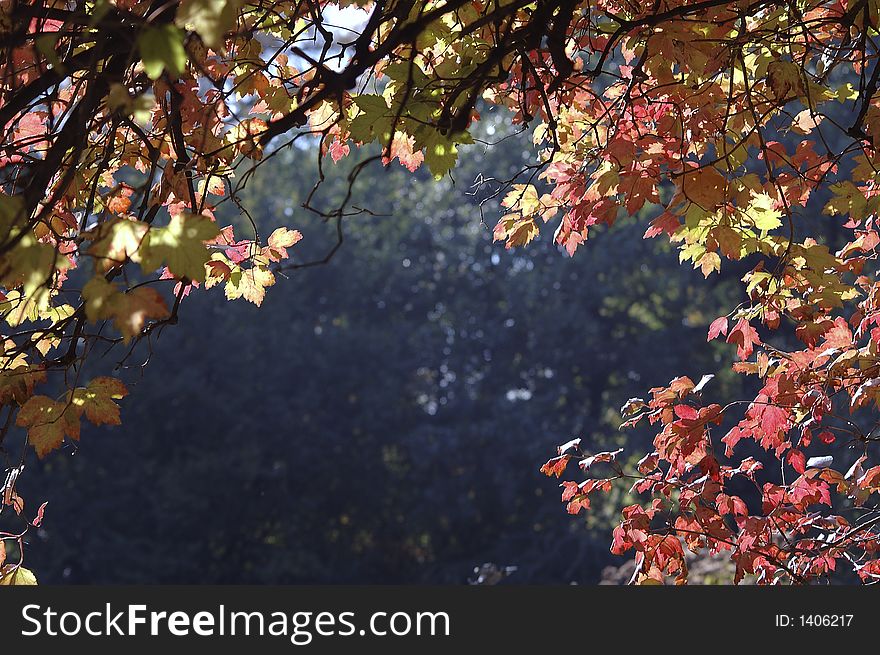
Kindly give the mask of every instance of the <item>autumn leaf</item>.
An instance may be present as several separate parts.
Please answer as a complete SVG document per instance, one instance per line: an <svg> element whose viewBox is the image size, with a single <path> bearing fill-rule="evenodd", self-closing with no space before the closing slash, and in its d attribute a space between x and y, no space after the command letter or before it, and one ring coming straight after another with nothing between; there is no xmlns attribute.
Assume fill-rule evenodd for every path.
<svg viewBox="0 0 880 655"><path fill-rule="evenodd" d="M147 319L152 318L165 318L169 313L165 302L156 290L145 286L138 287L123 293L115 284L108 282L101 276L91 278L83 289L82 294L85 304L86 316L92 321L111 319L126 341L140 333Z"/></svg>
<svg viewBox="0 0 880 655"><path fill-rule="evenodd" d="M29 365L22 361L8 363L6 370L0 371L0 403L5 404L15 402L20 405L27 401L33 393L35 386L40 383L45 382L47 378L45 368L41 365Z"/></svg>
<svg viewBox="0 0 880 655"><path fill-rule="evenodd" d="M56 272L65 270L69 265L67 258L60 258L52 245L37 240L33 234L26 234L17 243L15 248L0 257L0 283L8 289L20 287L22 296L38 304L44 304L49 298L49 293L46 287L47 282L51 282Z"/></svg>
<svg viewBox="0 0 880 655"><path fill-rule="evenodd" d="M493 241L505 241L505 246L507 249L528 245L539 233L539 229L533 218L524 216L518 213L512 213L504 216L498 223L493 232Z"/></svg>
<svg viewBox="0 0 880 655"><path fill-rule="evenodd" d="M727 338L727 343L732 343L737 345L737 355L741 360L745 360L752 354L755 344L760 344L760 340L757 332L744 318L739 320L731 331Z"/></svg>
<svg viewBox="0 0 880 655"><path fill-rule="evenodd" d="M687 198L704 209L708 210L720 204L724 200L728 183L726 178L712 166L703 166L687 172L681 177L681 188Z"/></svg>
<svg viewBox="0 0 880 655"><path fill-rule="evenodd" d="M36 577L32 571L20 565L6 565L0 569L0 586L33 586L37 585L37 581Z"/></svg>
<svg viewBox="0 0 880 655"><path fill-rule="evenodd" d="M777 101L788 99L790 95L799 96L804 95L804 86L801 68L796 63L780 60L769 63L767 81Z"/></svg>
<svg viewBox="0 0 880 655"><path fill-rule="evenodd" d="M811 134L818 126L822 121L824 117L808 108L803 110L796 115L791 124L791 131L804 135Z"/></svg>
<svg viewBox="0 0 880 655"><path fill-rule="evenodd" d="M775 209L775 204L772 198L766 194L762 193L756 195L747 206L746 215L753 223L756 228L763 231L769 231L781 226L782 224L781 218L782 214Z"/></svg>
<svg viewBox="0 0 880 655"><path fill-rule="evenodd" d="M455 166L458 155L457 143L441 135L439 132L431 131L431 135L424 146L424 160L433 175L435 179L440 179L445 175Z"/></svg>
<svg viewBox="0 0 880 655"><path fill-rule="evenodd" d="M824 210L825 213L835 215L848 215L857 220L863 220L867 207L867 200L863 191L847 180L837 183L833 184L829 187L833 194L833 198L826 203Z"/></svg>
<svg viewBox="0 0 880 655"><path fill-rule="evenodd" d="M274 274L267 268L262 266L256 266L245 269L235 266L232 270L225 285L225 295L228 300L243 298L258 306L262 304L265 294L265 289L275 284Z"/></svg>
<svg viewBox="0 0 880 655"><path fill-rule="evenodd" d="M113 401L118 400L126 396L128 392L124 384L119 379L108 377L96 377L85 388L81 387L74 390L71 402L80 412L84 413L87 419L96 425L108 424L117 425L121 424L119 406Z"/></svg>
<svg viewBox="0 0 880 655"><path fill-rule="evenodd" d="M297 243L303 238L301 232L282 227L273 231L268 240L268 246L264 249L264 253L270 261L277 262L287 258L288 254L287 249Z"/></svg>
<svg viewBox="0 0 880 655"><path fill-rule="evenodd" d="M569 455L562 455L551 459L541 467L540 472L548 476L553 476L560 477L565 470L571 458Z"/></svg>
<svg viewBox="0 0 880 655"><path fill-rule="evenodd" d="M76 411L68 403L55 401L46 396L33 396L19 410L16 420L17 426L28 428L28 441L35 449L38 456L42 458L50 452L61 447L66 436L78 441L80 433L80 420Z"/></svg>
<svg viewBox="0 0 880 655"><path fill-rule="evenodd" d="M728 331L728 319L725 315L714 320L711 324L708 331L707 340L708 342L716 338L720 335L727 335Z"/></svg>
<svg viewBox="0 0 880 655"><path fill-rule="evenodd" d="M205 243L214 239L221 233L215 222L205 216L181 213L173 215L167 227L151 228L147 235L141 254L141 266L146 271L156 270L165 264L172 273L180 278L187 278L195 282L204 283L206 276L205 265L211 256Z"/></svg>
<svg viewBox="0 0 880 655"><path fill-rule="evenodd" d="M95 256L101 263L101 270L107 270L113 266L124 263L128 258L137 261L136 256L144 242L150 226L144 222L119 218L114 218L98 225L96 228L84 234L85 238L91 239L92 242L88 249L89 254Z"/></svg>

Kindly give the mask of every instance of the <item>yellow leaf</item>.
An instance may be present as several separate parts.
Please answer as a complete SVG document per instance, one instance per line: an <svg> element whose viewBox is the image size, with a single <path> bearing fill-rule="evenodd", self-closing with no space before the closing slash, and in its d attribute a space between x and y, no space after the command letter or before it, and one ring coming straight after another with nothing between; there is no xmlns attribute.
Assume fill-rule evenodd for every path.
<svg viewBox="0 0 880 655"><path fill-rule="evenodd" d="M114 218L99 225L83 235L93 241L88 249L89 253L98 258L99 269L105 271L114 266L123 263L128 259L138 261L137 253L145 242L145 238L150 229L149 225L142 221Z"/></svg>
<svg viewBox="0 0 880 655"><path fill-rule="evenodd" d="M21 286L23 295L31 298L31 301L41 303L48 301L48 286L53 282L56 271L65 270L69 265L68 259L60 255L52 245L38 241L32 232L24 236L12 249L0 258L0 270L4 271L0 284L9 289Z"/></svg>
<svg viewBox="0 0 880 655"><path fill-rule="evenodd" d="M721 264L721 260L719 256L716 252L706 252L698 261L697 265L699 265L704 277L708 277L713 271L720 272Z"/></svg>
<svg viewBox="0 0 880 655"><path fill-rule="evenodd" d="M0 572L0 586L37 586L37 580L33 572L22 566L6 565Z"/></svg>
<svg viewBox="0 0 880 655"><path fill-rule="evenodd" d="M285 227L281 227L273 231L268 240L268 246L264 253L271 261L280 261L288 256L286 248L293 246L301 240L304 236L297 230L291 230Z"/></svg>
<svg viewBox="0 0 880 655"><path fill-rule="evenodd" d="M771 197L764 192L753 197L745 212L747 217L751 219L756 228L763 231L769 231L782 225L781 216L783 214L774 208L775 203Z"/></svg>
<svg viewBox="0 0 880 655"><path fill-rule="evenodd" d="M275 278L272 272L264 267L256 266L245 270L236 266L225 285L225 294L227 299L231 300L242 298L260 306L264 298L266 288L275 284Z"/></svg>
<svg viewBox="0 0 880 655"><path fill-rule="evenodd" d="M517 212L503 216L496 226L493 232L493 241L505 241L505 247L509 249L515 247L527 245L531 241L539 234L539 229L534 220L530 217L523 216Z"/></svg>

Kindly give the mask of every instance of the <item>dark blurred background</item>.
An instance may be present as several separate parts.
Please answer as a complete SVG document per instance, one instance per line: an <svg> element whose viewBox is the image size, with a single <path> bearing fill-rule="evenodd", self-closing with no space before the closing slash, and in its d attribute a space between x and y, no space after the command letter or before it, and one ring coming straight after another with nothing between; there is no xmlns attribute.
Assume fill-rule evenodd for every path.
<svg viewBox="0 0 880 655"><path fill-rule="evenodd" d="M566 515L556 482L537 472L558 444L580 435L591 450L624 446L635 460L649 448L651 433L617 431L621 403L679 375L718 374L706 393L712 401L739 395L741 380L727 371L732 346L706 342L706 325L739 302L741 268L729 265L707 281L679 261L665 239L643 240L645 217L625 218L610 230L599 229L572 259L552 245L552 223L531 247L514 253L491 241L498 204L488 202L483 224L477 203L492 187L471 188L478 175L507 178L535 157L528 134L516 135L489 114L480 129L492 148L480 144L465 148L452 180L436 183L424 170L412 175L397 164L369 166L355 184L353 202L374 212L345 221L345 244L329 265L292 272L269 291L262 307L224 300L221 289L194 292L183 302L180 325L170 329L124 373L132 395L123 401L123 426L113 429L84 428L80 444L30 464L21 489L31 504L48 500L45 524L29 545L28 562L45 583L463 583L484 561L517 568L510 583L596 583L604 567L622 561L609 555L610 533L624 496L616 491L579 518ZM298 262L321 257L334 241L334 228L300 207L316 179L316 153L304 146L283 151L257 173L240 196L264 233L283 224L303 230L306 239L291 250ZM314 202L330 208L339 202L352 162L327 163L328 178ZM227 202L220 215L245 229L247 221ZM112 350L102 362L110 370L123 353Z"/></svg>

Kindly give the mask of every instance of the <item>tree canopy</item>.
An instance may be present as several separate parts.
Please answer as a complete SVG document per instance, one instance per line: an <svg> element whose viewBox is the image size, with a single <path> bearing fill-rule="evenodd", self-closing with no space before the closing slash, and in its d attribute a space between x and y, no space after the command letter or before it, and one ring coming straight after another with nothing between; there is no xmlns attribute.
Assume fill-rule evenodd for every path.
<svg viewBox="0 0 880 655"><path fill-rule="evenodd" d="M655 208L644 237L667 237L679 250L680 258L708 277L737 262L745 263L744 300L708 325L708 337L736 345L735 371L759 379L756 396L710 402L712 382L681 377L623 405L623 428L645 422L657 428L652 450L631 469L615 450L594 452L588 432L562 445L542 471L560 478L575 460L587 479L563 481L562 499L575 514L620 482L639 493L613 532L613 552L635 551L635 582L687 581L686 549L730 554L737 580L753 574L759 582L809 582L847 566L867 583L880 577L878 544L880 465L874 464L880 372L880 297L872 265L880 239L874 225L880 68L877 45L880 11L875 1L609 2L496 1L250 2L239 0L3 2L0 6L3 52L0 99L0 280L4 327L0 399L6 410L0 439L22 427L28 443L7 466L2 508L21 517L23 528L2 535L20 547L44 514L26 507L16 487L30 447L41 458L80 435L83 418L96 425L120 423L118 402L129 392L117 370L147 361L158 334L178 321L180 306L194 290L223 287L226 298L260 304L278 275L327 261L342 245L344 220L360 212L353 183L372 160L447 176L485 113L502 109L533 136L534 160L517 171L480 180L484 200L502 201L494 238L513 248L529 244L548 223L560 248L579 257L590 230ZM268 161L310 139L339 166L351 161L348 190L335 207L316 206L326 162L316 157L316 188L302 205L335 226L337 242L317 260L297 260L298 224L261 230L241 196ZM111 349L118 369L93 376L90 362ZM3 582L28 578L20 560L5 564ZM220 224L221 206L232 204L248 221ZM571 282L556 291L576 304L582 283ZM839 226L831 239L822 221Z"/></svg>

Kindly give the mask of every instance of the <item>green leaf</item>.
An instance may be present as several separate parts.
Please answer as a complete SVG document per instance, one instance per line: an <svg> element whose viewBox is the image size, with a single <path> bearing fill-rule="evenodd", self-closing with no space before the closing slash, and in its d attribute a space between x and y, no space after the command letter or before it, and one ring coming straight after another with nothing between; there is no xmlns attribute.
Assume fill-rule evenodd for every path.
<svg viewBox="0 0 880 655"><path fill-rule="evenodd" d="M377 138L382 139L388 139L392 120L388 106L384 97L372 94L364 94L352 99L358 110L357 115L349 122L348 129L353 139L363 143L368 143Z"/></svg>
<svg viewBox="0 0 880 655"><path fill-rule="evenodd" d="M867 200L863 192L850 181L844 179L844 181L832 184L828 188L832 191L833 196L827 203L824 209L824 213L832 215L848 215L854 220L859 221L865 218L867 207Z"/></svg>
<svg viewBox="0 0 880 655"><path fill-rule="evenodd" d="M167 265L170 271L177 277L185 277L200 283L204 282L206 277L205 264L211 257L204 243L219 236L219 229L211 219L205 216L190 214L173 215L168 226L160 228L150 228L140 252L142 269L146 272L160 268L163 263Z"/></svg>
<svg viewBox="0 0 880 655"><path fill-rule="evenodd" d="M224 35L235 26L242 0L184 0L180 5L175 21L179 27L189 26L200 35L205 45L215 50L222 46Z"/></svg>
<svg viewBox="0 0 880 655"><path fill-rule="evenodd" d="M436 180L440 179L455 166L457 159L458 151L455 142L439 133L438 131L432 130L425 143L425 161Z"/></svg>
<svg viewBox="0 0 880 655"><path fill-rule="evenodd" d="M145 71L150 78L154 80L159 78L166 69L174 77L178 76L184 71L187 59L186 53L183 45L184 35L183 31L173 25L164 25L157 27L148 27L138 36L138 47Z"/></svg>

